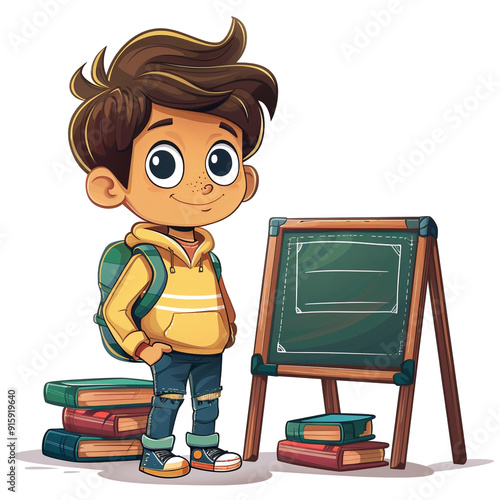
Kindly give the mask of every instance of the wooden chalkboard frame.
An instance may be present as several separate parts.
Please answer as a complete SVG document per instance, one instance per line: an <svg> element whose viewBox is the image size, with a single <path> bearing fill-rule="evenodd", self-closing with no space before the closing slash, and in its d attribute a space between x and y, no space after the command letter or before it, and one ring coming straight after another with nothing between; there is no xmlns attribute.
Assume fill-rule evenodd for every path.
<svg viewBox="0 0 500 500"><path fill-rule="evenodd" d="M298 219L274 218L270 220L270 226L254 352L252 359L252 383L245 441L244 460L255 461L258 457L268 376L283 376L317 378L321 379L326 413L340 413L340 405L337 388L337 380L346 380L385 383L400 385L392 449L391 468L405 469L416 374L427 285L429 286L448 422L454 464L466 463L466 452L444 293L437 243L437 226L431 217L399 218ZM360 230L373 232L391 230L419 232L404 357L400 370L306 365L276 365L267 363L269 342L283 233L288 230Z"/></svg>

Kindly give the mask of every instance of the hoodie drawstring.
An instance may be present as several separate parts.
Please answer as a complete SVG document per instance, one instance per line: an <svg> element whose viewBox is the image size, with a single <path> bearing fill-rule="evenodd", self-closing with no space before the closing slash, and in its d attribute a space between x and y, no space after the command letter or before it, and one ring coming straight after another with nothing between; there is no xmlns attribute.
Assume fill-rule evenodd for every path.
<svg viewBox="0 0 500 500"><path fill-rule="evenodd" d="M174 260L174 252L170 247L169 250L171 254L171 262L170 271L172 274L175 273Z"/></svg>
<svg viewBox="0 0 500 500"><path fill-rule="evenodd" d="M171 260L170 273L175 273L174 260L174 256L175 254L173 250L169 247L168 249L171 255ZM203 264L203 256L204 254L202 253L200 258L198 266L199 272L203 272L204 271Z"/></svg>

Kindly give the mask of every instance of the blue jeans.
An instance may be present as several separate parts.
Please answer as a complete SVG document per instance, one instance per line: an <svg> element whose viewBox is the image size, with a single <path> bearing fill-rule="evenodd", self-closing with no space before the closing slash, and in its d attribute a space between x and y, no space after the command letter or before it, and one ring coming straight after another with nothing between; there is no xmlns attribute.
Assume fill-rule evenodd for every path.
<svg viewBox="0 0 500 500"><path fill-rule="evenodd" d="M163 354L159 361L151 366L153 376L154 396L152 402L152 407L149 413L146 434L149 438L158 439L172 436L176 416L183 399L175 399L161 396L171 394L185 395L187 383L189 381L193 405L193 433L202 436L212 435L215 430L215 421L218 415L218 398L206 401L198 401L197 397L223 390L220 384L222 361L222 353L213 355L198 355L171 351L173 352Z"/></svg>

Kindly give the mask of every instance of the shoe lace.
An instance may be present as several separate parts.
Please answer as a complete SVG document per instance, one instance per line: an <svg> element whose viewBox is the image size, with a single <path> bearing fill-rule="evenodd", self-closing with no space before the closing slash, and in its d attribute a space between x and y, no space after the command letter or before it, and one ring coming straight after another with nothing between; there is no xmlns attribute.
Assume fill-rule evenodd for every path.
<svg viewBox="0 0 500 500"><path fill-rule="evenodd" d="M216 447L211 447L213 448L206 448L205 451L206 454L210 459L212 461L214 462L221 456L228 452L227 451Z"/></svg>
<svg viewBox="0 0 500 500"><path fill-rule="evenodd" d="M164 464L168 459L172 457L172 454L170 450L156 450L158 451L154 451L154 453L160 462Z"/></svg>

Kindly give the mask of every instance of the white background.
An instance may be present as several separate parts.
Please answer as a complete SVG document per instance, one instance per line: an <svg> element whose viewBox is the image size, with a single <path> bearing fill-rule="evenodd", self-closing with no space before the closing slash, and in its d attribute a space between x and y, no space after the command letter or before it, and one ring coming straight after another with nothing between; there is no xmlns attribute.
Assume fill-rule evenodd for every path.
<svg viewBox="0 0 500 500"><path fill-rule="evenodd" d="M233 499L264 498L303 498L310 495L379 499L451 498L475 495L498 475L500 410L496 377L498 373L498 183L500 119L500 39L498 2L482 0L457 1L405 0L274 2L260 0L144 1L53 0L27 0L4 4L2 19L2 138L0 246L2 295L4 409L7 387L17 389L17 491L22 499L41 493L49 498L169 497ZM250 163L261 173L258 195L226 220L210 227L238 318L239 340L225 356L219 429L222 447L242 452L251 380L250 369L269 217L360 217L430 215L439 223L439 240L469 463L453 469L432 323L429 310L424 325L406 471L376 470L342 474L286 466L275 461L274 452L288 419L324 412L319 380L269 379L260 460L228 475L216 475L194 470L188 477L168 482L140 474L134 461L118 471L107 466L90 467L44 459L39 452L44 431L61 425L61 409L44 404L42 386L49 380L104 377L150 378L148 366L118 362L106 355L91 319L97 298L96 269L102 250L111 241L122 238L136 219L124 209L102 210L91 204L84 191L84 176L69 155L67 124L79 101L72 97L67 84L75 70L107 46L107 63L126 40L150 28L172 28L212 42L224 38L233 15L245 23L249 41L242 61L261 64L274 72L279 84L279 102L275 118L267 127L265 143ZM340 382L341 410L377 414L374 429L378 440L391 442L398 390L392 385ZM176 427L177 453L188 453L183 436L191 427L188 401L180 410Z"/></svg>

